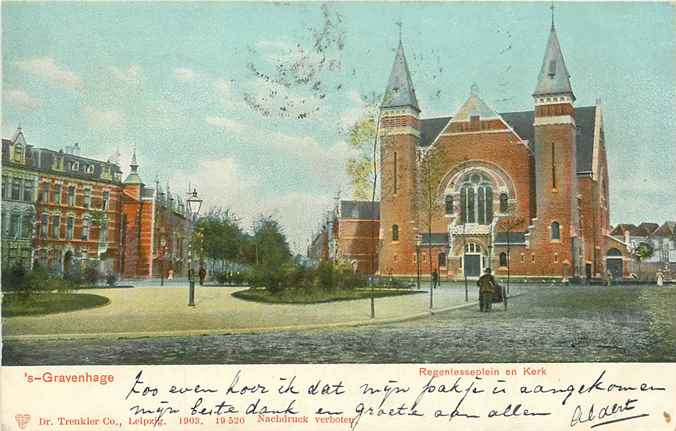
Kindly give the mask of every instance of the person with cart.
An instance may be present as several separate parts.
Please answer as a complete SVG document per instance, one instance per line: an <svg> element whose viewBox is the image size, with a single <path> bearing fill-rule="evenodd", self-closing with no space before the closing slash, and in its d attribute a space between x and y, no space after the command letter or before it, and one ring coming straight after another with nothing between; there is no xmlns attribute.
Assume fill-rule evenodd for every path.
<svg viewBox="0 0 676 431"><path fill-rule="evenodd" d="M477 282L478 287L479 285L480 303L480 312L490 312L492 307L493 293L496 288L497 284L494 277L491 273L491 268L485 268L485 274L481 276Z"/></svg>

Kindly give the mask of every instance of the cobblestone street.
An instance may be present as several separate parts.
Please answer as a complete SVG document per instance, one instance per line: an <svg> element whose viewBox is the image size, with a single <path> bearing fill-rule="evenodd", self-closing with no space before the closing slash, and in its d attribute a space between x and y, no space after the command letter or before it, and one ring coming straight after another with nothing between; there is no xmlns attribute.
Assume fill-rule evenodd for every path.
<svg viewBox="0 0 676 431"><path fill-rule="evenodd" d="M489 314L481 313L474 307L437 314L429 318L394 324L354 328L192 337L172 337L114 340L44 341L39 342L9 341L3 345L3 362L7 365L136 364L297 363L400 363L423 362L447 363L460 362L559 362L598 361L603 362L676 361L676 325L673 311L676 307L676 289L632 286L607 288L597 287L561 287L521 286L519 290L526 294L511 299L506 313L500 304Z"/></svg>

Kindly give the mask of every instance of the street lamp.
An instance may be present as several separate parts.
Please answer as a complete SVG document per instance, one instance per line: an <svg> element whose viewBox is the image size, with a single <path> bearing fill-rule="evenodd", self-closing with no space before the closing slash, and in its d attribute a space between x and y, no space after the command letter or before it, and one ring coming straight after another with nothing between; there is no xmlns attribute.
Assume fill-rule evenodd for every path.
<svg viewBox="0 0 676 431"><path fill-rule="evenodd" d="M195 289L194 272L192 254L192 242L191 240L189 251L189 271L188 275L189 279L189 306L195 306ZM192 218L193 223L194 223L200 210L203 201L199 197L195 188L187 200L188 205Z"/></svg>
<svg viewBox="0 0 676 431"><path fill-rule="evenodd" d="M165 238L162 237L160 240L160 254L159 259L161 286L164 286L164 262L166 251L166 242Z"/></svg>
<svg viewBox="0 0 676 431"><path fill-rule="evenodd" d="M416 280L417 289L420 290L420 248L422 240L422 234L418 233L416 235L416 254L417 276L417 282Z"/></svg>

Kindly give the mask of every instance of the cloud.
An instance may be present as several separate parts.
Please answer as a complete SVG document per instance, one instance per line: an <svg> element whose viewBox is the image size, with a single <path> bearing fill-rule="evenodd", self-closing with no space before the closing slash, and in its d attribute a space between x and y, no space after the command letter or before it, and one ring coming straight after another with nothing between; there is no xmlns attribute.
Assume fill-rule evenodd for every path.
<svg viewBox="0 0 676 431"><path fill-rule="evenodd" d="M313 232L318 230L326 212L331 209L334 203L333 199L330 195L303 193L305 192L291 192L284 195L278 196L274 198L265 204L263 214L269 214L276 218L284 228L290 245L294 252L304 253L309 239Z"/></svg>
<svg viewBox="0 0 676 431"><path fill-rule="evenodd" d="M218 116L209 116L205 119L207 123L213 126L220 127L228 131L239 133L245 129L244 125L236 121L228 119L224 117Z"/></svg>
<svg viewBox="0 0 676 431"><path fill-rule="evenodd" d="M47 81L55 85L71 89L82 87L82 79L75 73L57 65L54 59L49 57L37 57L31 59L16 61L15 63L18 68L22 70Z"/></svg>
<svg viewBox="0 0 676 431"><path fill-rule="evenodd" d="M32 110L44 106L44 102L29 95L29 94L22 90L16 89L18 90L8 90L4 92L5 103L16 106L20 108Z"/></svg>
<svg viewBox="0 0 676 431"><path fill-rule="evenodd" d="M85 107L84 110L85 117L89 126L93 128L104 129L113 129L122 127L124 123L124 117L121 112L114 110L102 111L89 107Z"/></svg>
<svg viewBox="0 0 676 431"><path fill-rule="evenodd" d="M192 81L197 78L198 74L191 69L189 68L176 68L174 71L174 75L175 79L179 81L186 82Z"/></svg>
<svg viewBox="0 0 676 431"><path fill-rule="evenodd" d="M138 65L130 65L126 70L116 67L112 66L109 68L113 76L120 81L130 85L139 85L143 79L143 68Z"/></svg>
<svg viewBox="0 0 676 431"><path fill-rule="evenodd" d="M258 200L251 198L256 195L257 179L242 169L238 161L230 156L222 159L206 160L199 162L196 168L179 172L170 179L170 183L178 190L182 190L189 184L196 189L203 200L203 213L214 207L221 207L231 209L236 215L242 219L242 226L245 228L249 226L258 210Z"/></svg>

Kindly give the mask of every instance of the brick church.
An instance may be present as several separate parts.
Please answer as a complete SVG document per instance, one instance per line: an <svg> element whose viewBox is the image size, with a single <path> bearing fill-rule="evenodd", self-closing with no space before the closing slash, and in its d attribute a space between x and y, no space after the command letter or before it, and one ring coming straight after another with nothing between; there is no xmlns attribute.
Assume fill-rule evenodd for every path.
<svg viewBox="0 0 676 431"><path fill-rule="evenodd" d="M599 101L593 106L578 107L553 21L541 66L536 78L532 111L497 113L482 100L475 85L469 97L453 116L426 119L418 102L401 41L398 46L382 106L379 132L381 144L381 173L380 228L377 271L381 274L396 276L414 276L418 271L427 275L433 267L445 278L454 279L479 276L486 267L491 267L497 275L519 277L565 279L573 277L593 278L605 275L607 256L628 260L626 246L609 235L609 185L602 109ZM626 276L626 270L620 266L615 276Z"/></svg>

